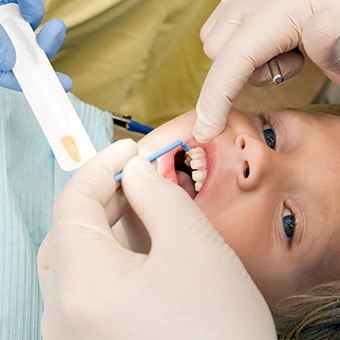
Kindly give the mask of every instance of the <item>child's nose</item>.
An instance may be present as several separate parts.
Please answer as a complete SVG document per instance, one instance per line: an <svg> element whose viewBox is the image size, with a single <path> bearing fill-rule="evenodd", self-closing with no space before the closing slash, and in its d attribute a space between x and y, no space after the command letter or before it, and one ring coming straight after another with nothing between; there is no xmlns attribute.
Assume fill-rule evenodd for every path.
<svg viewBox="0 0 340 340"><path fill-rule="evenodd" d="M240 147L241 168L237 176L237 181L241 190L247 191L256 189L263 181L268 176L274 176L275 160L275 152L266 145L263 141L253 137L245 133L241 133L235 139L235 144Z"/></svg>

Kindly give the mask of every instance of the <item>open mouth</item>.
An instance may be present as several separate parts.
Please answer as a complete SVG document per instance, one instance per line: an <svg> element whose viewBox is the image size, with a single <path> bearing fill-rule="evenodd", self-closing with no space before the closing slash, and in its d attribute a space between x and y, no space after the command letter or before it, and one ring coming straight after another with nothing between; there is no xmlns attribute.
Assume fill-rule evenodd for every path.
<svg viewBox="0 0 340 340"><path fill-rule="evenodd" d="M182 150L177 152L174 156L174 167L177 178L178 185L179 185L194 199L203 186L206 178L207 172L207 158L205 150L201 147L195 147L186 152Z"/></svg>

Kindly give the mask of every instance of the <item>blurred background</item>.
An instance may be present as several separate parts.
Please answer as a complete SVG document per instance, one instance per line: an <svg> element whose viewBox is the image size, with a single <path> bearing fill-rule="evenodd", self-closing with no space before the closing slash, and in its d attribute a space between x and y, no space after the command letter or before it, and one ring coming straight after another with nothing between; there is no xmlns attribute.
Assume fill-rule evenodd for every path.
<svg viewBox="0 0 340 340"><path fill-rule="evenodd" d="M47 14L44 21L54 18L65 20L68 30L66 41L61 51L53 61L54 68L71 76L74 82L72 92L81 99L104 110L131 115L135 119L149 125L156 126L188 110L194 108L204 79L211 63L204 54L199 36L199 30L220 0L103 0L99 1L87 0L45 0ZM305 67L299 75L279 86L274 85L263 88L257 88L247 85L235 103L235 107L256 112L284 106L301 106L312 102L325 84L326 78L310 60L306 59Z"/></svg>

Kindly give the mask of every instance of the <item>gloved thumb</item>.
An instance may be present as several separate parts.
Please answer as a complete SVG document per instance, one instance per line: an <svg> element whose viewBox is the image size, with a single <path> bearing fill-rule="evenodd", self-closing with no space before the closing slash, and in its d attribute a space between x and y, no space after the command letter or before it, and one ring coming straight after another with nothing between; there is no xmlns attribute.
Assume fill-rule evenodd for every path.
<svg viewBox="0 0 340 340"><path fill-rule="evenodd" d="M197 205L183 189L175 184L159 175L154 167L146 160L139 156L131 159L126 165L123 173L122 184L125 196L134 211L141 220L147 229L152 239L153 247L168 247L174 249L179 249L179 240L191 240L190 234L194 232L197 240L197 234L203 234L211 231L214 235L215 232L207 218Z"/></svg>
<svg viewBox="0 0 340 340"><path fill-rule="evenodd" d="M324 9L315 13L306 23L303 30L302 37L305 51L311 59L325 74L332 81L339 85L340 83L340 21L336 14L328 10Z"/></svg>
<svg viewBox="0 0 340 340"><path fill-rule="evenodd" d="M3 71L9 71L13 68L15 64L16 54L14 47L11 42L6 32L2 26L0 26L0 70Z"/></svg>

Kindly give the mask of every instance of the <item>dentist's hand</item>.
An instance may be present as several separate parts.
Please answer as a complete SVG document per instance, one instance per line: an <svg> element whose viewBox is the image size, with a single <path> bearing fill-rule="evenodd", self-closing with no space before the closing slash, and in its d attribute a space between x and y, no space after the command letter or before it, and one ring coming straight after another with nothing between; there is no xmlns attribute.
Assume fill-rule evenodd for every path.
<svg viewBox="0 0 340 340"><path fill-rule="evenodd" d="M11 72L16 60L16 55L15 50L5 30L0 25L0 86L15 90L21 91L21 89L12 71ZM66 36L66 27L63 21L57 19L53 19L45 24L37 36L37 42L44 51L48 58L52 58L59 50ZM31 25L31 27L35 30L40 23L44 14L44 7L43 0L17 0L22 17ZM57 75L63 86L66 92L72 88L72 80L65 74L57 72ZM0 0L0 6L14 1L9 0Z"/></svg>
<svg viewBox="0 0 340 340"><path fill-rule="evenodd" d="M278 55L278 61L285 78L289 78L296 74L303 66L303 57L295 48L304 48L308 55L334 83L340 84L340 0L222 0L202 28L201 35L205 52L214 62L205 80L197 105L198 118L193 134L198 141L207 141L216 136L224 129L230 108L247 81L257 85L265 85L271 83L271 75L265 62Z"/></svg>
<svg viewBox="0 0 340 340"><path fill-rule="evenodd" d="M112 175L121 168L127 160L137 152L136 147L131 141L122 141L114 144L99 154L75 174L61 195L56 205L54 216L54 225L40 249L38 257L40 282L45 308L42 320L42 334L45 339L223 339L276 339L276 333L270 312L263 298L236 255L224 242L198 207L181 188L162 178L149 163L140 157L133 157L124 168L122 183L125 195L132 208L145 225L152 239L152 246L149 254L136 253L122 247L115 238L110 227L118 218L120 214L110 212L115 195L116 185Z"/></svg>

